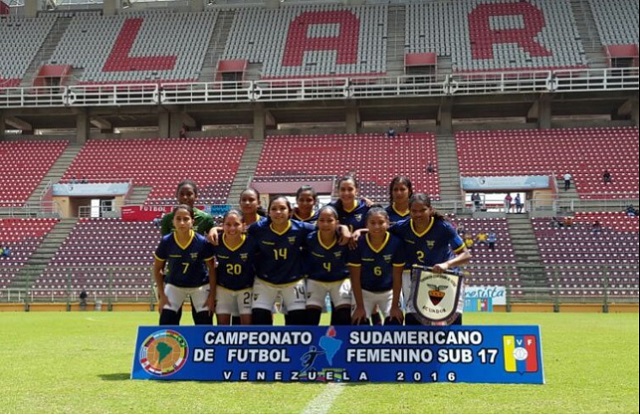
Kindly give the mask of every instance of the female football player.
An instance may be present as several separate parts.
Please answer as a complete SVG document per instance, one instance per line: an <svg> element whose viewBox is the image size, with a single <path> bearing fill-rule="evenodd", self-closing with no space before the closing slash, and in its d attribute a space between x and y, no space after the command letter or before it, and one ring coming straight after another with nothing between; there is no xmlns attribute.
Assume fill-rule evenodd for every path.
<svg viewBox="0 0 640 415"><path fill-rule="evenodd" d="M317 229L307 236L304 253L304 261L307 277L307 300L308 324L319 325L322 309L325 304L326 295L329 294L333 305L331 321L333 325L350 325L351 287L349 276L349 271L347 267L348 247L339 244L338 215L335 209L328 205L321 208L318 213L318 218L316 223Z"/></svg>
<svg viewBox="0 0 640 415"><path fill-rule="evenodd" d="M390 203L386 210L389 215L390 223L392 224L409 217L409 200L413 193L411 180L404 176L395 176L390 183L389 188Z"/></svg>
<svg viewBox="0 0 640 415"><path fill-rule="evenodd" d="M385 209L378 207L372 207L367 214L366 219L367 232L364 237L359 238L356 249L350 252L348 263L353 293L352 310L351 316L353 324L366 324L367 318L377 304L386 320L384 324L402 324L403 316L399 304L402 281L402 272L405 264L404 255L404 248L402 240L388 233L389 223L389 217Z"/></svg>
<svg viewBox="0 0 640 415"><path fill-rule="evenodd" d="M243 214L234 208L224 214L222 227L223 231L220 237L220 242L214 249L217 262L216 273L217 288L216 293L216 304L215 308L218 325L231 325L231 315L238 312L240 319L239 324L247 325L251 324L252 289L255 276L255 262L256 244L254 239L248 237L244 232Z"/></svg>
<svg viewBox="0 0 640 415"><path fill-rule="evenodd" d="M406 304L406 325L413 325L421 324L416 317L411 294L411 286L410 271L413 264L417 264L432 267L432 271L438 273L447 271L455 273L457 267L470 261L471 256L464 242L452 224L432 207L431 200L426 194L417 193L412 196L409 202L410 212L410 219L399 222L390 228L390 232L405 241L406 253L406 264L403 276L403 294ZM462 323L463 296L461 294L454 320L448 323L458 325Z"/></svg>
<svg viewBox="0 0 640 415"><path fill-rule="evenodd" d="M160 325L179 325L179 319L178 312L187 296L190 296L195 310L194 323L200 325L204 324L211 325L216 286L214 254L213 246L204 237L193 230L194 218L194 211L192 207L187 205L178 205L172 212L174 232L170 234L163 236L155 254L153 273L158 292L158 306L160 314ZM166 264L168 271L163 275Z"/></svg>

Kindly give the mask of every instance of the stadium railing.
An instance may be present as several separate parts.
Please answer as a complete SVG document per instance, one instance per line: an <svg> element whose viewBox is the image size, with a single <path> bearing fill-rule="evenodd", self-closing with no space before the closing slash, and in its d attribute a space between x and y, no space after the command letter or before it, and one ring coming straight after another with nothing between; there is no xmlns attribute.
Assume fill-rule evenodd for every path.
<svg viewBox="0 0 640 415"><path fill-rule="evenodd" d="M335 99L376 99L381 98L503 94L520 94L566 92L637 91L640 84L640 67L628 68L566 69L559 70L455 73L426 78L422 75L408 75L393 77L347 77L263 80L234 82L222 81L206 83L126 83L106 85L78 85L55 87L14 87L0 88L0 108L112 106L214 103L240 103L280 101L301 101Z"/></svg>
<svg viewBox="0 0 640 415"><path fill-rule="evenodd" d="M467 265L462 269L468 286L496 287L505 291L506 312L520 305L545 304L555 308L568 304L595 305L605 310L612 304L638 304L639 263L603 263L584 261L559 264L525 265L491 263ZM45 272L46 276L33 274L26 277L15 278L4 288L0 289L0 303L24 304L26 309L32 304L55 303L78 304L81 290L87 291L89 304L102 304L109 309L116 303L135 303L148 304L150 310L154 307L156 300L149 266L64 266L56 268L55 274ZM15 288L21 280L27 288Z"/></svg>

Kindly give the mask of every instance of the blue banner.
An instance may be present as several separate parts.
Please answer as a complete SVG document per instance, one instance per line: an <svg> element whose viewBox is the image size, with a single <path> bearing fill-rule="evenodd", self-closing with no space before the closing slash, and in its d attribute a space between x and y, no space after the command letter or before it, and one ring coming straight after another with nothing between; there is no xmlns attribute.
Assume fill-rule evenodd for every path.
<svg viewBox="0 0 640 415"><path fill-rule="evenodd" d="M139 326L131 378L136 379L223 381L385 382L410 382L529 383L544 384L539 326L462 326L440 327L389 327L345 326L319 327L247 326L229 327L207 326Z"/></svg>

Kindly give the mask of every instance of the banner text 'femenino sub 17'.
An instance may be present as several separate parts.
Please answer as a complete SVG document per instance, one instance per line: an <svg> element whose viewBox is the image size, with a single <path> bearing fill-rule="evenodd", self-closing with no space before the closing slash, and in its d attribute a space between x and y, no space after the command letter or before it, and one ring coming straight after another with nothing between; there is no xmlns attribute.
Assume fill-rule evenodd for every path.
<svg viewBox="0 0 640 415"><path fill-rule="evenodd" d="M230 327L202 326L139 327L133 363L132 379L145 379L215 381L292 382L420 382L517 383L544 384L540 332L538 326L381 327L342 326L322 327L266 327L262 326Z"/></svg>

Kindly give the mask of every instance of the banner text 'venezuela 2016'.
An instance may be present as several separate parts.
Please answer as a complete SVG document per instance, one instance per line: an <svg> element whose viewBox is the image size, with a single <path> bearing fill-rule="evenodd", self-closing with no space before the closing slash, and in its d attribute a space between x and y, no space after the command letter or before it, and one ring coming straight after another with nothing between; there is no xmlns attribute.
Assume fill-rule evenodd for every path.
<svg viewBox="0 0 640 415"><path fill-rule="evenodd" d="M139 328L132 370L132 379L235 381L370 382L461 382L484 383L544 383L539 326L389 327L336 326L332 327L258 327L174 326L168 327L146 326Z"/></svg>

